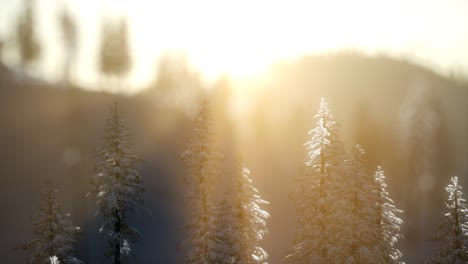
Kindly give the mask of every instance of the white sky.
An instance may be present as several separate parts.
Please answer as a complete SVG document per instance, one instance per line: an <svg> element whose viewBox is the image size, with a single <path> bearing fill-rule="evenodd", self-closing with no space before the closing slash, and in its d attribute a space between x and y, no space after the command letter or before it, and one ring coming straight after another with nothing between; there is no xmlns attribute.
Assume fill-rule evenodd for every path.
<svg viewBox="0 0 468 264"><path fill-rule="evenodd" d="M444 72L456 70L468 74L468 0L394 0L390 1L366 0L343 1L287 0L283 1L267 0L237 0L233 1L213 0L186 1L180 0L99 0L36 0L39 19L38 23L42 41L46 49L40 67L40 74L52 80L58 78L62 68L60 36L55 23L58 9L64 2L80 21L80 50L74 78L86 85L95 85L98 80L96 61L101 16L125 14L128 18L132 37L133 69L128 79L131 86L146 85L155 71L155 61L162 51L174 49L187 51L195 64L207 77L212 78L224 72L239 76L255 73L274 61L296 57L302 54L343 49L361 50L368 53L382 52L397 56L409 56L418 62L428 63L434 69ZM11 22L15 21L21 0L0 0L0 37L9 36Z"/></svg>

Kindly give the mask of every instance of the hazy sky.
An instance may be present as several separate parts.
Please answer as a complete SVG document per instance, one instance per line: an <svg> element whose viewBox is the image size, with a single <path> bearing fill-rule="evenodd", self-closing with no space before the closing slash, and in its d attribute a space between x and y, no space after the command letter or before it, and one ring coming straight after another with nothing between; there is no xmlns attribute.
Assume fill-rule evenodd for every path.
<svg viewBox="0 0 468 264"><path fill-rule="evenodd" d="M403 0L311 1L239 0L233 1L211 0L188 1L176 0L165 1L137 0L128 1L124 0L36 0L39 19L38 24L42 42L46 47L41 66L41 74L51 79L57 78L62 67L60 33L55 23L58 9L64 2L80 21L80 48L75 77L85 84L92 85L98 80L97 75L96 58L101 16L127 15L131 27L132 49L134 57L133 70L128 79L132 86L146 85L154 72L156 58L164 50L186 50L194 62L209 79L223 72L227 72L237 76L249 75L262 69L273 61L297 57L302 54L347 49L361 50L367 53L386 53L400 57L409 56L418 62L427 63L436 70L446 72L454 70L468 73L468 0ZM9 36L11 22L15 21L21 0L0 0L0 38ZM11 56L6 56L11 61L15 59Z"/></svg>

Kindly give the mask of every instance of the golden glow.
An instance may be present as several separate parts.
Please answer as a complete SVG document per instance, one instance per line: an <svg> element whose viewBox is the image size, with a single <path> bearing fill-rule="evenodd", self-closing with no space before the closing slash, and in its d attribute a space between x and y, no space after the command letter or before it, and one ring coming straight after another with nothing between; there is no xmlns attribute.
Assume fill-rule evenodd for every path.
<svg viewBox="0 0 468 264"><path fill-rule="evenodd" d="M468 40L464 25L468 24L468 2L463 0L414 0L410 1L400 0L389 1L369 0L346 1L334 0L327 1L283 0L201 0L197 1L179 0L148 1L144 0L106 0L102 1L88 0L67 0L69 8L74 11L81 24L80 55L75 76L87 85L99 79L94 60L100 36L99 27L102 15L125 15L129 20L133 58L133 69L128 78L131 86L144 86L153 78L155 61L165 50L181 50L188 53L194 65L199 67L203 74L210 79L215 79L221 74L226 73L235 77L246 77L258 73L274 61L298 57L304 54L332 51L340 49L355 49L370 53L382 52L399 56L410 55L414 59L431 63L446 71L457 68L467 72ZM43 39L55 39L53 21L55 0L43 0L39 9L43 21L39 23L49 37ZM42 69L44 77L62 72L57 67L57 41L49 41ZM4 0L8 3L17 0Z"/></svg>
<svg viewBox="0 0 468 264"><path fill-rule="evenodd" d="M447 30L456 30L452 23L461 23L452 18L462 16L461 11L457 11L439 8L443 3L423 1L373 1L369 0L349 1L281 1L259 0L217 1L213 0L187 1L142 1L138 5L131 1L128 5L136 26L140 32L154 32L149 35L140 36L144 45L143 52L158 47L165 49L182 49L189 53L195 65L200 67L201 71L211 78L225 72L236 77L254 74L278 59L288 58L310 52L318 52L343 48L360 48L371 52L404 53L409 54L415 52L417 56L424 56L416 53L432 44L421 40L425 38L433 38L432 29L446 26ZM441 20L431 19L435 10L440 13Z"/></svg>

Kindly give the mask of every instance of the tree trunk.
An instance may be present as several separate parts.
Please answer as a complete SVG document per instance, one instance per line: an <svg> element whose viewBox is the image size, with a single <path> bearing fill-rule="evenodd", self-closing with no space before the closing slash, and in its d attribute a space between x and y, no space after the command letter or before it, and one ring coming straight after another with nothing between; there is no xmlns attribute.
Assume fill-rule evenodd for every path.
<svg viewBox="0 0 468 264"><path fill-rule="evenodd" d="M114 264L121 264L121 248L120 241L115 244L114 255ZM119 234L121 230L121 222L120 215L118 209L116 209L114 213L114 216L116 220L115 225L115 233Z"/></svg>

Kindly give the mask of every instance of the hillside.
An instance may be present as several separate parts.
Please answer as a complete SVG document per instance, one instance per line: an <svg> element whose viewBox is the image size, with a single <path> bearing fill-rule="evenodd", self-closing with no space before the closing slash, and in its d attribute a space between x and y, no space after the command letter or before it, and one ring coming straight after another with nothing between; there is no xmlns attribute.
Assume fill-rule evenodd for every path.
<svg viewBox="0 0 468 264"><path fill-rule="evenodd" d="M341 136L348 150L356 143L363 145L368 154L369 168L373 170L379 164L383 165L389 181L389 189L397 204L407 212L405 229L407 240L402 247L408 263L422 263L424 250L433 246L426 241L435 229L445 193L443 187L451 176L458 175L462 183L468 187L468 84L441 76L425 68L407 62L386 57L371 57L355 54L337 54L305 57L296 61L280 63L272 66L266 78L259 81L230 84L234 90L238 84L252 90L249 107L230 123L224 103L215 103L217 109L224 109L215 116L221 143L227 153L241 151L256 183L266 200L272 202L269 210L272 216L269 225L270 233L264 245L271 256L270 263L278 263L286 250L292 243L296 219L289 193L293 190L297 169L305 158L304 142L307 138L307 131L314 126L313 116L317 110L320 97L325 96L334 114L341 125ZM180 179L183 167L179 157L190 131L190 116L170 105L162 105L149 92L129 97L76 89L52 88L45 84L33 84L12 82L0 72L0 196L0 209L3 213L0 228L3 237L0 252L5 263L21 263L24 257L23 253L10 250L18 243L27 240L31 232L31 216L38 204L39 186L47 177L53 177L62 191L61 196L65 210L71 212L74 222L85 228L79 247L80 257L87 263L102 263L102 240L98 239L93 202L86 198L88 177L93 162L92 151L99 144L110 104L115 100L121 101L135 145L135 149L146 161L141 167L145 189L145 202L152 214L142 216L137 225L143 232L143 239L137 244L136 253L141 263L181 263L184 252L176 250L176 245L182 238L181 228L183 220L183 191ZM399 142L401 116L412 107L406 107L411 98L411 91L421 87L430 94L429 109L436 112L439 118L434 128L437 140L428 144L434 163L434 183L427 188L420 187L420 183L405 170ZM215 102L230 102L230 94L223 85L214 95ZM423 204L427 206L420 212L430 218L421 228L416 212L421 210L414 207ZM428 202L421 201L421 197L428 197ZM420 228L431 233L421 234Z"/></svg>

